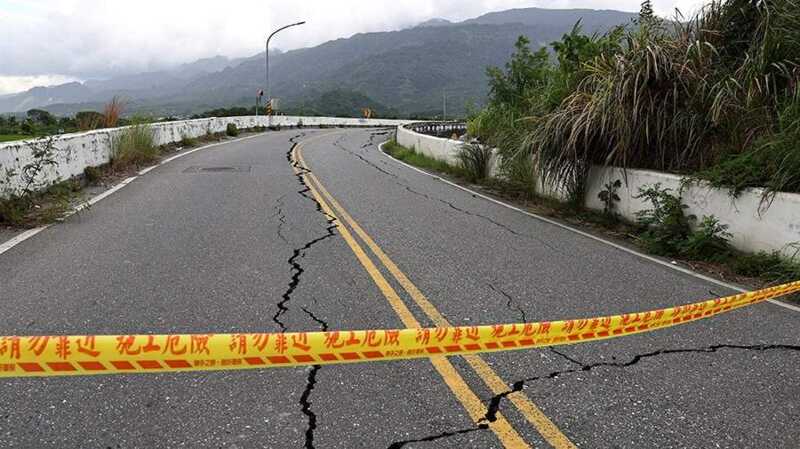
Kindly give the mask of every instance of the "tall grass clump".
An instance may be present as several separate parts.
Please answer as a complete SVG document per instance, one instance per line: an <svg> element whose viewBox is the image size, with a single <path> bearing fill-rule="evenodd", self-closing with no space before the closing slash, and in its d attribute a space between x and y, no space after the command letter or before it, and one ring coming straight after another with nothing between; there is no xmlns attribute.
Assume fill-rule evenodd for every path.
<svg viewBox="0 0 800 449"><path fill-rule="evenodd" d="M647 168L686 173L706 169L729 157L758 150L757 140L771 134L779 124L778 109L797 81L800 6L796 0L777 0L770 2L733 1L709 3L694 19L667 22L656 19L641 20L637 27L625 32L617 52L599 54L584 65L587 74L557 108L547 114L531 116L532 127L521 148L537 155L542 175L554 182L572 182L585 178L592 164L609 164L627 168Z"/></svg>
<svg viewBox="0 0 800 449"><path fill-rule="evenodd" d="M104 127L109 128L116 127L123 112L125 107L125 103L119 96L114 96L104 107L103 117Z"/></svg>
<svg viewBox="0 0 800 449"><path fill-rule="evenodd" d="M139 166L153 161L157 159L159 155L159 149L155 142L154 132L148 124L140 123L128 127L122 130L112 138L112 147L111 166L115 169L124 169L133 166Z"/></svg>
<svg viewBox="0 0 800 449"><path fill-rule="evenodd" d="M638 21L625 27L618 27L603 35L584 35L579 24L551 46L550 54L544 49L532 52L526 39L519 39L507 67L488 69L490 100L484 110L470 116L468 131L484 143L499 148L505 166L529 160L541 181L565 189L578 199L592 165L613 165L625 168L644 168L694 175L737 191L747 187L765 187L768 194L779 190L800 191L800 146L794 144L800 136L798 93L800 78L800 0L711 0L695 17L666 20L653 16L649 1L645 1Z"/></svg>
<svg viewBox="0 0 800 449"><path fill-rule="evenodd" d="M477 143L464 143L459 149L457 155L460 164L470 181L475 182L482 181L488 177L492 159L493 151L491 147Z"/></svg>
<svg viewBox="0 0 800 449"><path fill-rule="evenodd" d="M745 189L755 187L765 187L764 200L768 203L777 191L800 192L800 94L796 91L793 96L786 99L777 112L777 125L755 141L751 150L728 155L721 159L720 163L697 173L696 177L707 181L714 187L729 188L736 197Z"/></svg>

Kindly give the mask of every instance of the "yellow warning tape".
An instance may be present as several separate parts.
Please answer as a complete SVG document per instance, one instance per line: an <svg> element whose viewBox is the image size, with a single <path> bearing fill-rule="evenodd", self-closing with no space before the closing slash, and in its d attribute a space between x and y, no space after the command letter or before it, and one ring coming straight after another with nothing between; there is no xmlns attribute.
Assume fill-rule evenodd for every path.
<svg viewBox="0 0 800 449"><path fill-rule="evenodd" d="M393 360L504 351L595 341L656 330L710 317L743 307L800 291L800 281L757 291L675 307L645 312L575 320L499 325L418 329L277 333L141 335L31 336L0 336L0 377L60 376L179 371L233 370Z"/></svg>

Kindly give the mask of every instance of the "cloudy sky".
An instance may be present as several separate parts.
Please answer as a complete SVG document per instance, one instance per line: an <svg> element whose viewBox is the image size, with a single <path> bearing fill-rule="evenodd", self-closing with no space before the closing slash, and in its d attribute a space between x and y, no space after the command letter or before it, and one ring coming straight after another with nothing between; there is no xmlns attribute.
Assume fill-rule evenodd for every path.
<svg viewBox="0 0 800 449"><path fill-rule="evenodd" d="M301 20L309 21L307 25L283 33L273 41L275 47L285 50L314 45L362 32L401 29L435 17L457 21L477 16L486 12L521 7L616 9L628 11L638 11L641 0L545 0L537 1L505 0L301 0L290 1L262 0L0 0L0 94L22 91L31 87L159 69L215 55L235 57L250 56L261 51L265 35L276 26ZM671 15L676 7L685 13L695 11L701 0L653 0L658 15Z"/></svg>

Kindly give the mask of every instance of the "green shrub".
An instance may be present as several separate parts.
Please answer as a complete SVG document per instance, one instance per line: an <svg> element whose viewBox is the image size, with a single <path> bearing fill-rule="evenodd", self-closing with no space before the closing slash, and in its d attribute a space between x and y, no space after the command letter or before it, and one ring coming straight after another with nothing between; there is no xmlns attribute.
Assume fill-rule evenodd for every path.
<svg viewBox="0 0 800 449"><path fill-rule="evenodd" d="M477 182L483 180L488 177L493 151L491 147L475 143L466 143L461 145L456 156L459 160L461 165L469 180L473 182Z"/></svg>
<svg viewBox="0 0 800 449"><path fill-rule="evenodd" d="M660 182L650 186L644 186L639 189L639 194L633 198L647 200L653 208L641 210L636 213L637 221L643 228L641 239L648 251L658 255L667 256L676 256L681 254L683 245L690 233L689 220L695 218L691 216L687 217L683 211L689 207L682 203L682 199L672 194L670 189L662 189Z"/></svg>
<svg viewBox="0 0 800 449"><path fill-rule="evenodd" d="M235 137L239 135L239 131L237 126L233 123L228 123L226 127L226 135L231 137Z"/></svg>
<svg viewBox="0 0 800 449"><path fill-rule="evenodd" d="M94 184L98 182L102 177L102 170L98 167L87 166L84 170L84 178L88 184Z"/></svg>
<svg viewBox="0 0 800 449"><path fill-rule="evenodd" d="M153 161L157 159L159 155L159 149L155 144L154 132L150 126L146 124L136 124L126 128L112 138L111 165L113 169L124 169L131 166L139 166Z"/></svg>
<svg viewBox="0 0 800 449"><path fill-rule="evenodd" d="M647 200L653 208L636 212L637 220L642 229L640 238L647 250L652 253L663 256L679 256L694 260L721 262L728 260L731 255L729 241L732 236L727 230L729 226L721 223L715 216L704 216L696 230L692 231L689 223L695 220L696 216L684 214L687 207L680 197L672 194L670 189L662 189L660 183L643 186L634 198Z"/></svg>
<svg viewBox="0 0 800 449"><path fill-rule="evenodd" d="M718 219L713 216L704 216L697 229L689 234L684 242L680 243L680 251L682 256L695 260L707 260L719 262L726 260L730 255L731 250L728 242L732 236L727 230L729 226L720 223Z"/></svg>
<svg viewBox="0 0 800 449"><path fill-rule="evenodd" d="M800 279L800 261L797 260L797 253L792 257L786 257L778 251L768 253L763 251L756 254L744 254L738 255L733 261L733 268L736 273L745 276L763 278L778 283L793 281Z"/></svg>
<svg viewBox="0 0 800 449"><path fill-rule="evenodd" d="M182 147L191 147L196 145L197 143L197 139L184 134L182 137L181 142L180 142Z"/></svg>
<svg viewBox="0 0 800 449"><path fill-rule="evenodd" d="M68 180L53 185L42 191L32 191L22 194L14 195L5 199L0 199L0 224L6 224L14 226L32 226L50 223L64 216L71 206L71 202L76 196L81 187L80 183L75 180Z"/></svg>
<svg viewBox="0 0 800 449"><path fill-rule="evenodd" d="M17 225L23 222L26 214L30 208L30 205L28 201L22 200L18 197L10 197L12 198L0 199L0 223L4 224Z"/></svg>
<svg viewBox="0 0 800 449"><path fill-rule="evenodd" d="M501 158L499 168L501 176L503 189L520 195L524 198L531 199L536 197L536 190L537 180L532 158L524 154L518 154L509 158Z"/></svg>

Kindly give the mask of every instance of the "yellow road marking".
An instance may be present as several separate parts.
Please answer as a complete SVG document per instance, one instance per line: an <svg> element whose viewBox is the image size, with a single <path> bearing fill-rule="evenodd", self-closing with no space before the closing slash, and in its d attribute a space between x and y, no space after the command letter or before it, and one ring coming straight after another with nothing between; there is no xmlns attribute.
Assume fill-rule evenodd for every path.
<svg viewBox="0 0 800 449"><path fill-rule="evenodd" d="M315 175L309 172L307 176L318 186L321 193L333 206L339 214L366 244L374 254L415 302L432 321L439 327L450 327L451 325L446 319L373 240L324 187ZM532 424L547 442L557 449L575 449L576 447L544 413L523 392L513 392L507 396L528 422ZM508 391L508 386L500 377L479 355L467 355L463 357L494 394L498 394ZM307 168L301 152L297 151L297 160L303 167Z"/></svg>
<svg viewBox="0 0 800 449"><path fill-rule="evenodd" d="M381 291L406 327L411 328L417 328L422 327L399 296L353 237L345 226L339 226L338 231L372 279ZM465 408L474 422L478 423L486 414L486 406L470 388L446 357L431 357L431 362L446 384ZM498 413L496 421L487 424L501 442L505 448L526 448L530 447L509 423L505 417ZM301 174L305 179L310 191L327 215L342 223L331 208L319 193L309 179L310 173L304 173L293 166L295 173ZM300 154L295 149L295 156Z"/></svg>

